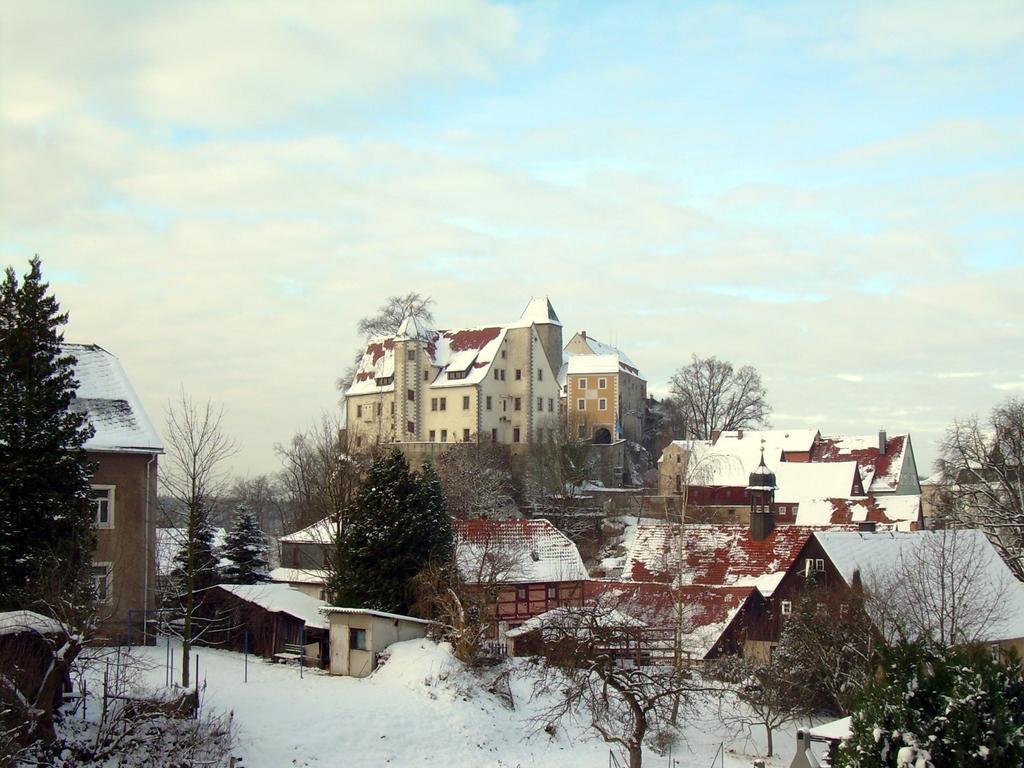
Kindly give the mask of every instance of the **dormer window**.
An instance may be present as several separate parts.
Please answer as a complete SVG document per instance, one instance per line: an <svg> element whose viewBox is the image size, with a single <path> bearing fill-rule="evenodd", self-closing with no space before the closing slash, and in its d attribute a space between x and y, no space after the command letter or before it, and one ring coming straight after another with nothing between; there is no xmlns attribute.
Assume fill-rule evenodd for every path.
<svg viewBox="0 0 1024 768"><path fill-rule="evenodd" d="M447 371L447 379L450 380L466 379L468 371Z"/></svg>
<svg viewBox="0 0 1024 768"><path fill-rule="evenodd" d="M393 384L394 380L394 376L388 376L386 377L380 377L375 379L375 384L379 387L387 386Z"/></svg>

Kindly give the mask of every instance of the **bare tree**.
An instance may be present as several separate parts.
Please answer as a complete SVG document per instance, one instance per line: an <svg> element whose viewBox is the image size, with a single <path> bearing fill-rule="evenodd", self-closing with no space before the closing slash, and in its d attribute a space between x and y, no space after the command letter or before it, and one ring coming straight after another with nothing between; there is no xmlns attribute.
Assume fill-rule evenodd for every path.
<svg viewBox="0 0 1024 768"><path fill-rule="evenodd" d="M868 615L886 643L891 644L897 640L914 641L928 637L944 646L960 645L989 640L989 634L1007 618L1006 594L1015 585L1013 577L980 530L952 530L928 532L906 537L893 562L861 575L866 596L866 608Z"/></svg>
<svg viewBox="0 0 1024 768"><path fill-rule="evenodd" d="M692 705L695 695L708 689L692 677L690 672L674 665L646 666L635 663L646 641L646 626L609 605L593 604L585 607L556 609L544 615L539 630L547 666L537 692L556 695L556 702L538 714L537 724L548 727L564 718L577 718L588 723L607 743L617 745L627 757L630 768L642 768L644 738L662 726L669 725L674 701L680 699L684 705Z"/></svg>
<svg viewBox="0 0 1024 768"><path fill-rule="evenodd" d="M750 366L744 366L735 371L732 364L714 357L702 358L693 355L691 363L675 372L670 380L670 398L666 404L670 414L669 421L684 425L685 437L710 440L713 432L766 426L772 409L767 400L765 389L757 370Z"/></svg>
<svg viewBox="0 0 1024 768"><path fill-rule="evenodd" d="M236 503L246 505L255 515L263 530L273 535L280 535L285 529L285 513L278 484L272 476L261 474L253 477L240 477L235 480L229 494Z"/></svg>
<svg viewBox="0 0 1024 768"><path fill-rule="evenodd" d="M335 415L325 413L308 429L295 435L287 445L277 444L274 448L283 466L278 481L287 513L285 529L289 532L327 518L341 523L343 512L355 494L365 468L366 459L350 452L346 432Z"/></svg>
<svg viewBox="0 0 1024 768"><path fill-rule="evenodd" d="M514 500L509 454L504 448L490 442L471 442L455 444L437 458L436 470L443 487L449 513L456 519L490 518L494 519L514 516L516 512Z"/></svg>
<svg viewBox="0 0 1024 768"><path fill-rule="evenodd" d="M777 653L768 660L758 661L735 656L723 658L713 665L711 672L728 686L720 703L719 716L722 722L729 726L748 728L757 726L765 728L768 758L774 755L773 730L793 720L806 711L805 692L801 681L796 678L790 660Z"/></svg>
<svg viewBox="0 0 1024 768"><path fill-rule="evenodd" d="M429 325L435 321L431 309L435 300L412 290L404 295L392 295L379 307L374 315L361 318L357 325L357 331L362 337L387 336L396 334L402 322L409 313L422 324ZM363 353L363 347L359 347L355 352L353 362L337 381L337 388L343 392L350 388Z"/></svg>
<svg viewBox="0 0 1024 768"><path fill-rule="evenodd" d="M947 431L940 448L940 459L936 462L942 478L937 500L939 515L949 524L956 526L981 527L987 534L1017 578L1024 581L1024 399L1011 398L992 410L986 425L976 417L954 421Z"/></svg>
<svg viewBox="0 0 1024 768"><path fill-rule="evenodd" d="M182 390L177 399L169 405L166 420L167 451L160 479L164 491L185 509L186 519L181 587L182 617L182 686L188 688L190 683L190 652L194 636L193 622L197 605L198 578L203 565L200 561L201 536L208 523L206 517L215 500L224 489L226 479L222 471L222 463L237 451L237 444L223 432L223 407L217 407L209 400L203 405L198 404Z"/></svg>

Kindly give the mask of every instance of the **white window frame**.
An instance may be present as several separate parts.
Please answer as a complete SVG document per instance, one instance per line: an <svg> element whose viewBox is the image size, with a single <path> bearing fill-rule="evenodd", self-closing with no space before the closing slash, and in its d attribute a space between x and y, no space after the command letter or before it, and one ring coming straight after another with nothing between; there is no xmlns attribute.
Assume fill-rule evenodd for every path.
<svg viewBox="0 0 1024 768"><path fill-rule="evenodd" d="M599 378L598 381L598 389L603 389L607 388L607 379L605 378Z"/></svg>
<svg viewBox="0 0 1024 768"><path fill-rule="evenodd" d="M577 386L578 389L587 389L587 378L582 377L578 379Z"/></svg>
<svg viewBox="0 0 1024 768"><path fill-rule="evenodd" d="M792 602L788 600L782 600L780 605L781 615L785 616L792 614Z"/></svg>
<svg viewBox="0 0 1024 768"><path fill-rule="evenodd" d="M607 399L603 398L598 398L598 409L602 411L607 410Z"/></svg>
<svg viewBox="0 0 1024 768"><path fill-rule="evenodd" d="M584 411L586 408L586 400L583 398L579 398L577 401L577 411Z"/></svg>
<svg viewBox="0 0 1024 768"><path fill-rule="evenodd" d="M115 528L115 485L101 484L94 484L90 486L90 504L93 505L93 518L94 528L107 530ZM107 521L104 523L99 522L97 500L92 498L92 491L107 491Z"/></svg>
<svg viewBox="0 0 1024 768"><path fill-rule="evenodd" d="M93 586L94 594L98 594L96 591L96 583L99 578L103 578L105 582L105 597L101 600L97 595L95 603L106 605L112 603L113 599L112 566L112 562L106 561L97 561L90 564L93 569L103 568L106 576L102 577L90 571L90 576Z"/></svg>

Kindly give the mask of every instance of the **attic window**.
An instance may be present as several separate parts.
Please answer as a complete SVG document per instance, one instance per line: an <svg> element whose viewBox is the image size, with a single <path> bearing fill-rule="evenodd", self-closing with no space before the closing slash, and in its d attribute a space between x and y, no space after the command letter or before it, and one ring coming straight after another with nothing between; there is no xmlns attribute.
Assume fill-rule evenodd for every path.
<svg viewBox="0 0 1024 768"><path fill-rule="evenodd" d="M380 377L375 379L376 386L386 386L392 384L394 381L394 376L389 376L385 377Z"/></svg>
<svg viewBox="0 0 1024 768"><path fill-rule="evenodd" d="M464 379L467 375L467 371L447 371L447 379L450 380Z"/></svg>
<svg viewBox="0 0 1024 768"><path fill-rule="evenodd" d="M539 553L535 550L531 550L530 555L532 559L534 562L538 562L540 559Z"/></svg>

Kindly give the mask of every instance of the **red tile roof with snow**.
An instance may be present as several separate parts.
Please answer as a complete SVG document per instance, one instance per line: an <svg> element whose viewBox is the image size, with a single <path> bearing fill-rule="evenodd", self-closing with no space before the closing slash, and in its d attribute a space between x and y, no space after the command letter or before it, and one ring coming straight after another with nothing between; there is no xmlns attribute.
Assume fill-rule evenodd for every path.
<svg viewBox="0 0 1024 768"><path fill-rule="evenodd" d="M855 460L860 465L862 478L866 481L864 490L868 492L875 491L895 490L899 484L908 435L895 435L887 438L885 453L880 452L876 439L874 445L869 444L870 438L839 436L822 437L813 447L811 457L811 462L835 462Z"/></svg>
<svg viewBox="0 0 1024 768"><path fill-rule="evenodd" d="M471 349L481 349L496 338L501 333L502 327L486 327L484 328L444 331L439 332L448 340L451 352L459 352Z"/></svg>
<svg viewBox="0 0 1024 768"><path fill-rule="evenodd" d="M682 568L679 562L678 525L666 523L642 523L638 527L634 542L627 558L622 579L636 581L655 581L682 585L754 587L760 577L786 571L806 541L817 528L809 526L777 526L763 541L756 541L751 537L749 525L685 525Z"/></svg>

